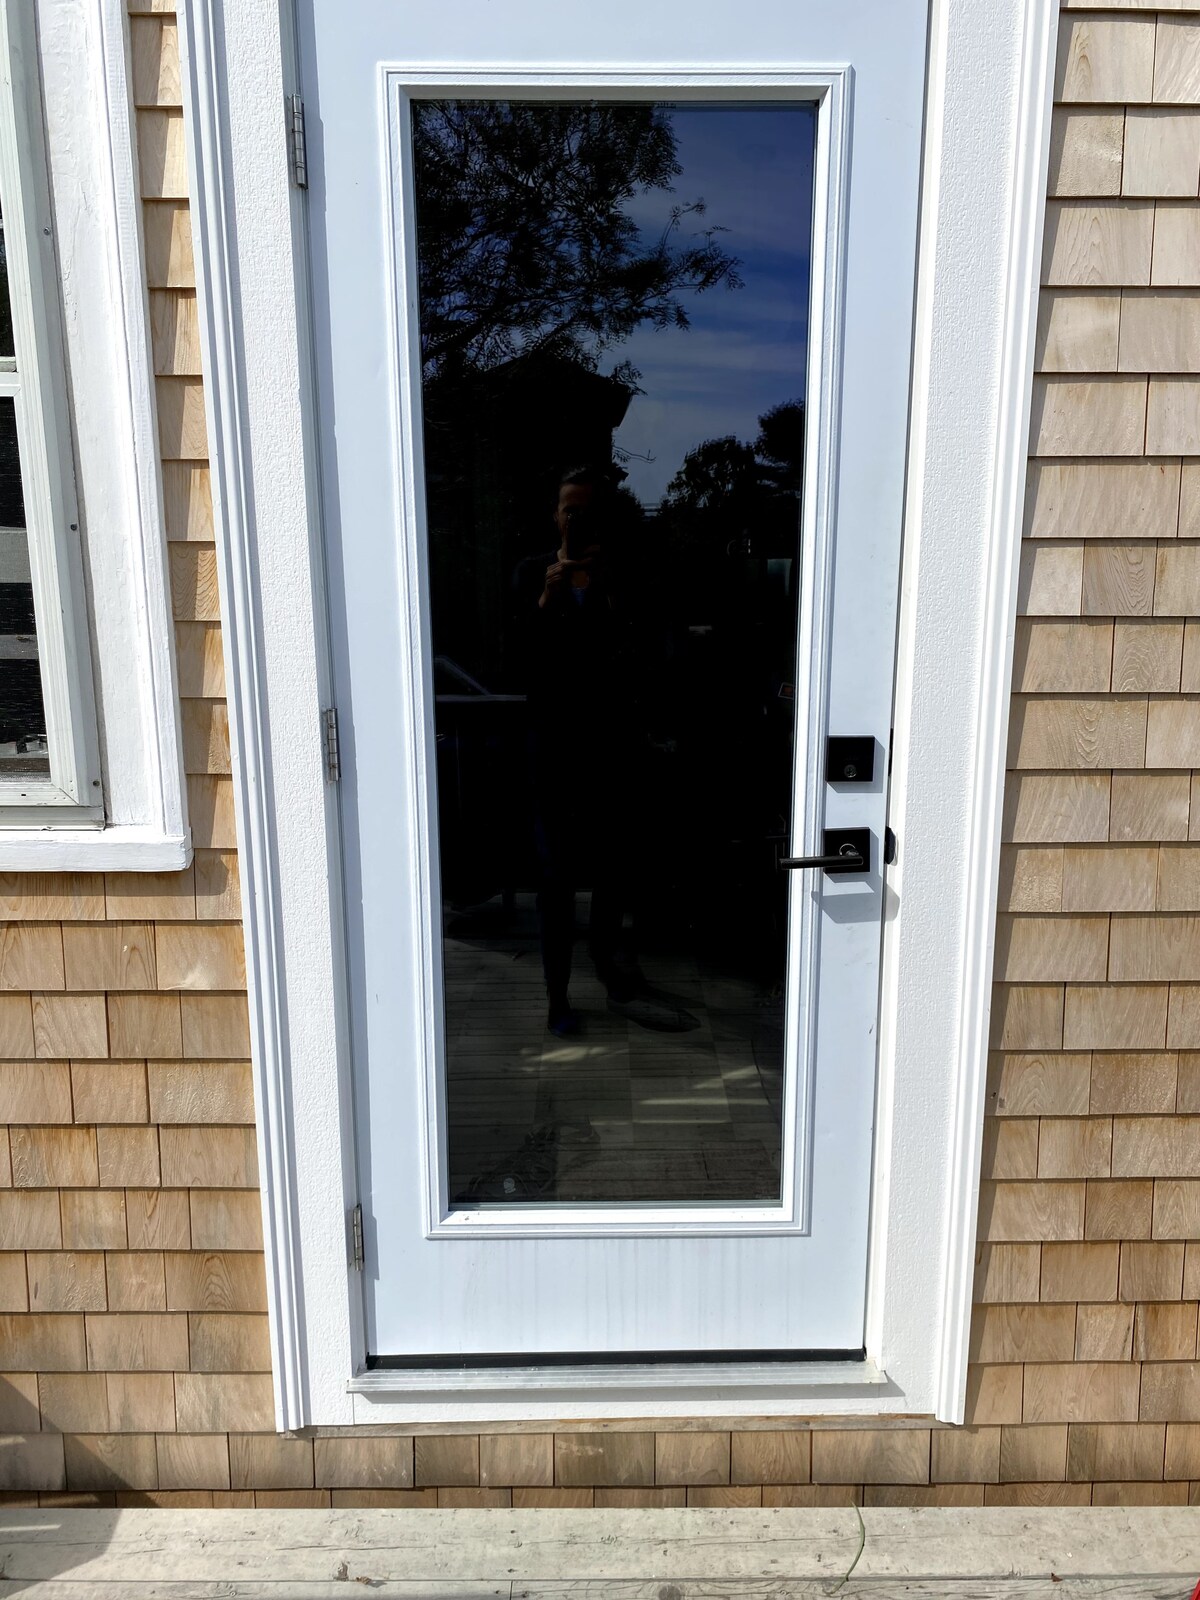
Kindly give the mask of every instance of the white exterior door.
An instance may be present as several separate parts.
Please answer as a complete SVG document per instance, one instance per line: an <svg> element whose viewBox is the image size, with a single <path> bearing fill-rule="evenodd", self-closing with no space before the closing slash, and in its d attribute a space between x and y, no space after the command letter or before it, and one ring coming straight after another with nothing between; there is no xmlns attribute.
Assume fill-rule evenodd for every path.
<svg viewBox="0 0 1200 1600"><path fill-rule="evenodd" d="M368 1348L378 1363L862 1353L891 713L925 63L926 0L752 0L741 6L460 1L455 8L300 0L319 430L340 739L345 895ZM836 854L847 871L784 863Z"/></svg>

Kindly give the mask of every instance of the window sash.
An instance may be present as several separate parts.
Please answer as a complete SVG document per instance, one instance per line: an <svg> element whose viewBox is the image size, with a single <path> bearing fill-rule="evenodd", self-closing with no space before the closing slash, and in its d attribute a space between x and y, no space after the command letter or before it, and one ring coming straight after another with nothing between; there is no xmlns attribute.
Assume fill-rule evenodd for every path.
<svg viewBox="0 0 1200 1600"><path fill-rule="evenodd" d="M0 778L0 827L50 822L102 826L104 814L90 653L85 622L84 589L59 308L58 271L43 138L39 70L33 9L19 0L0 0L0 178L15 357L0 361L0 394L14 400L43 702L45 709L50 772L48 778Z"/></svg>

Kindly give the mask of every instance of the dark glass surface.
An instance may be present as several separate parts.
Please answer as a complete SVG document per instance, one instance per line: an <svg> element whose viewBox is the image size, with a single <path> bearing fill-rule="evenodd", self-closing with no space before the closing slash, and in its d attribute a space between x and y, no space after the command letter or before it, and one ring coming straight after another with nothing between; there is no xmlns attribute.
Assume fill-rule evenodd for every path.
<svg viewBox="0 0 1200 1600"><path fill-rule="evenodd" d="M451 1200L457 1203L756 1203L779 1197L789 879L776 867L789 836L815 117L807 106L428 101L413 106L424 433L435 689Z"/></svg>
<svg viewBox="0 0 1200 1600"><path fill-rule="evenodd" d="M0 779L49 776L45 715L37 645L36 630L14 400L0 397Z"/></svg>
<svg viewBox="0 0 1200 1600"><path fill-rule="evenodd" d="M2 214L0 216L0 358L14 356L14 347L9 278L8 272L6 236Z"/></svg>

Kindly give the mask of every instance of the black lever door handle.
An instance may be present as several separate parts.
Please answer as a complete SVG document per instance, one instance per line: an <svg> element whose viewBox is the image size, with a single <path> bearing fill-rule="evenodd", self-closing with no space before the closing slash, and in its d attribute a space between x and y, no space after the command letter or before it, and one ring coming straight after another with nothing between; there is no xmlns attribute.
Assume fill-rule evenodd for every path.
<svg viewBox="0 0 1200 1600"><path fill-rule="evenodd" d="M865 872L870 871L870 829L825 829L823 842L826 851L821 855L785 857L778 862L781 869L821 869L831 875Z"/></svg>
<svg viewBox="0 0 1200 1600"><path fill-rule="evenodd" d="M865 868L865 862L854 846L846 845L836 854L793 857L783 858L779 864L784 869L799 869L818 868L828 870L850 871Z"/></svg>

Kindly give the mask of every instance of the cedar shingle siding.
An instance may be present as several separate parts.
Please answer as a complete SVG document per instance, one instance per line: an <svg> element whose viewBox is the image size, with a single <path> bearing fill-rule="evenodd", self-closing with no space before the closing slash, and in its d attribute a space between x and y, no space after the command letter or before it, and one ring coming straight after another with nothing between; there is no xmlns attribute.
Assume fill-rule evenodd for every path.
<svg viewBox="0 0 1200 1600"><path fill-rule="evenodd" d="M0 1451L0 1487L9 1501L249 1505L598 1505L1180 1503L1200 1499L1200 783L1200 535L1200 7L1064 9L1059 56L1012 722L968 1425L719 1429L681 1425L296 1438L273 1435L226 716L174 19L158 0L134 0L133 47L150 297L195 866L181 875L11 875L0 882L0 1100L13 1124L0 1135L0 1426L19 1440Z"/></svg>

